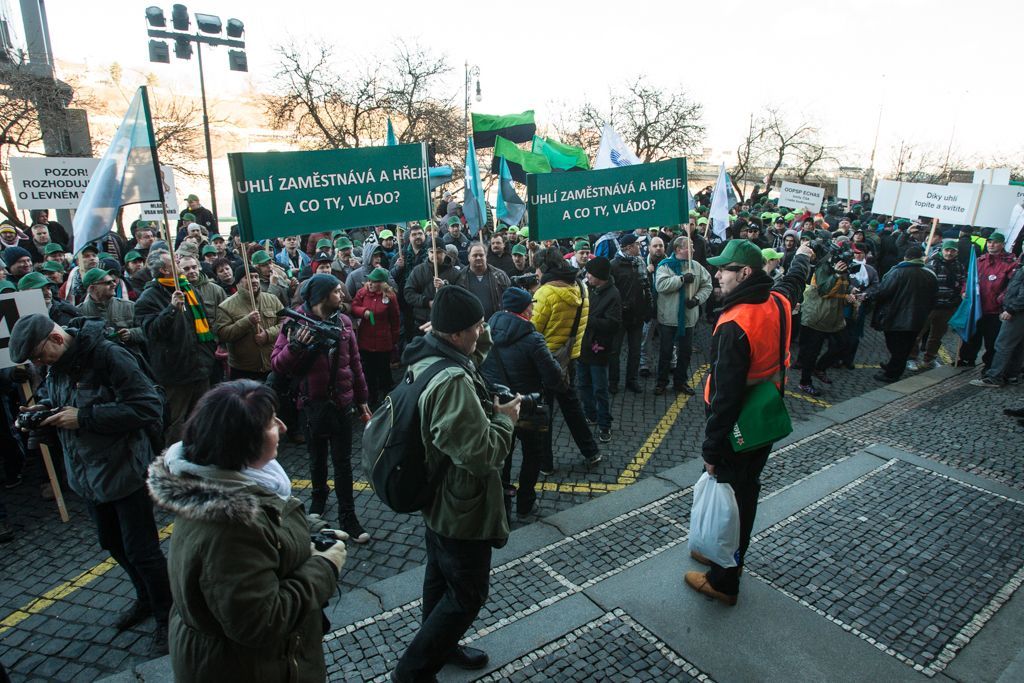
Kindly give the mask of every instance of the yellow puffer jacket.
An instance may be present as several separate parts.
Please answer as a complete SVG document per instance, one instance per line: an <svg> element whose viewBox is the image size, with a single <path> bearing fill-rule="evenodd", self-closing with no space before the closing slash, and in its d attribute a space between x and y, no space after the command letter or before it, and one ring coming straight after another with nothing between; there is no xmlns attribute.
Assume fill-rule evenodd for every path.
<svg viewBox="0 0 1024 683"><path fill-rule="evenodd" d="M534 294L534 304L532 321L536 328L544 337L549 350L556 352L565 345L572 330L577 310L581 303L581 289L586 293L586 285L572 284L561 281L554 281L542 285ZM571 355L571 359L577 359L580 355L583 338L589 313L589 298L584 294L582 298L582 309L579 325Z"/></svg>

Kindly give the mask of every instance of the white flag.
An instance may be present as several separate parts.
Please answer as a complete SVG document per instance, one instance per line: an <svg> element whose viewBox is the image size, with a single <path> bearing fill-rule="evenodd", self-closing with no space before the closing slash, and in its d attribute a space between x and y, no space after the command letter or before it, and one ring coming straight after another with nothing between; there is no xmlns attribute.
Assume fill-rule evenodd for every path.
<svg viewBox="0 0 1024 683"><path fill-rule="evenodd" d="M730 181L726 172L724 162L720 166L720 171L713 190L709 215L711 219L713 233L723 241L727 239L727 230L729 223L729 211L736 202L734 193L731 192Z"/></svg>
<svg viewBox="0 0 1024 683"><path fill-rule="evenodd" d="M610 125L606 124L602 130L602 135L594 166L594 170L633 165L642 163L635 153L627 147L618 134L614 131Z"/></svg>
<svg viewBox="0 0 1024 683"><path fill-rule="evenodd" d="M1011 212L1007 235L1006 238L1007 249L1012 249L1016 242L1018 236L1024 226L1024 205L1019 204L1014 206Z"/></svg>

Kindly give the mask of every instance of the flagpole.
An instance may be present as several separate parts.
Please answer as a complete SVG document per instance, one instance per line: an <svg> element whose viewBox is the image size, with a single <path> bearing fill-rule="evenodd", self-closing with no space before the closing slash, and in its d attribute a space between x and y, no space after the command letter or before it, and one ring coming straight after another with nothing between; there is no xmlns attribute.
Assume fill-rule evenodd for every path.
<svg viewBox="0 0 1024 683"><path fill-rule="evenodd" d="M153 129L147 86L140 86L142 101L152 152L156 184L163 217L163 236L170 252L171 272L175 292L180 292L179 277L175 254L169 234L169 219L167 214L165 197L155 137Z"/></svg>
<svg viewBox="0 0 1024 683"><path fill-rule="evenodd" d="M431 231L432 245L432 249L431 260L433 264L434 276L435 278L439 278L439 272L438 265L436 259L436 255L432 252L436 252L437 248L436 235L436 227L432 226Z"/></svg>

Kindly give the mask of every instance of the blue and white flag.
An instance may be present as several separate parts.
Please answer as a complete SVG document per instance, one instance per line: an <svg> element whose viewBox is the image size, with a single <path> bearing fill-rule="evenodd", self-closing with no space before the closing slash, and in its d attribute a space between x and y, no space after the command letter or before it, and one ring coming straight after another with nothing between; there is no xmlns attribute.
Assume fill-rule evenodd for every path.
<svg viewBox="0 0 1024 683"><path fill-rule="evenodd" d="M430 167L428 172L429 186L431 191L452 180L453 176L453 169L449 166L439 166L437 167Z"/></svg>
<svg viewBox="0 0 1024 683"><path fill-rule="evenodd" d="M141 86L132 100L125 116L91 178L73 219L74 243L78 252L90 243L107 235L113 226L119 210L123 205L165 201L161 183L146 86Z"/></svg>
<svg viewBox="0 0 1024 683"><path fill-rule="evenodd" d="M724 163L722 163L712 194L709 216L711 220L713 233L724 242L728 236L727 230L729 223L729 211L737 202L729 177L726 172Z"/></svg>
<svg viewBox="0 0 1024 683"><path fill-rule="evenodd" d="M465 172L465 186L463 212L467 222L468 231L471 236L475 236L486 223L486 207L483 187L480 179L473 138L468 138Z"/></svg>
<svg viewBox="0 0 1024 683"><path fill-rule="evenodd" d="M976 251L973 244L970 248L970 258L965 289L965 296L961 303L948 322L948 327L958 334L965 343L976 333L978 321L982 318L982 308L977 270L977 260Z"/></svg>
<svg viewBox="0 0 1024 683"><path fill-rule="evenodd" d="M386 146L397 146L399 143L394 131L392 123L390 117L387 120L386 142Z"/></svg>
<svg viewBox="0 0 1024 683"><path fill-rule="evenodd" d="M620 136L614 131L610 125L606 124L603 128L599 149L595 158L594 169L604 169L638 164L642 163L635 153L625 145Z"/></svg>
<svg viewBox="0 0 1024 683"><path fill-rule="evenodd" d="M500 158L499 187L496 205L496 216L498 220L510 226L518 225L526 211L526 206L522 199L516 194L512 181L512 177L505 158Z"/></svg>

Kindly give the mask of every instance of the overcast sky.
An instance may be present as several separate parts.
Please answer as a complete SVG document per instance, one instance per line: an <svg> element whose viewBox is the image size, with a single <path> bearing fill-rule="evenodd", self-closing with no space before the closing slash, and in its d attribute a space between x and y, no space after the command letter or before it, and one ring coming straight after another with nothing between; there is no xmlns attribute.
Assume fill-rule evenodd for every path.
<svg viewBox="0 0 1024 683"><path fill-rule="evenodd" d="M876 165L884 169L901 139L944 151L955 128L954 155L1022 153L1020 87L1016 81L1024 8L1022 0L786 0L782 2L720 0L704 3L669 1L600 2L569 0L440 3L400 0L381 2L298 0L282 3L248 0L207 0L187 5L191 10L244 20L251 80L259 88L274 72L273 47L289 39L330 41L344 58L388 53L395 39L417 40L446 55L457 70L450 89L461 89L463 62L479 65L483 99L474 109L499 115L535 108L540 125L552 120L554 107L588 97L597 104L606 103L608 91L640 73L664 87L683 87L705 106L706 144L716 150L715 161L739 143L751 114L772 103L821 125L826 144L845 146L844 163L866 166L882 106L881 133ZM84 6L81 0L47 0L53 50L58 59L95 63L120 62L123 67L145 69L169 80L193 78L195 63L148 64L144 2L105 0ZM223 94L246 85L245 78L228 71L223 47L206 64L208 86ZM162 5L169 20L171 3Z"/></svg>

